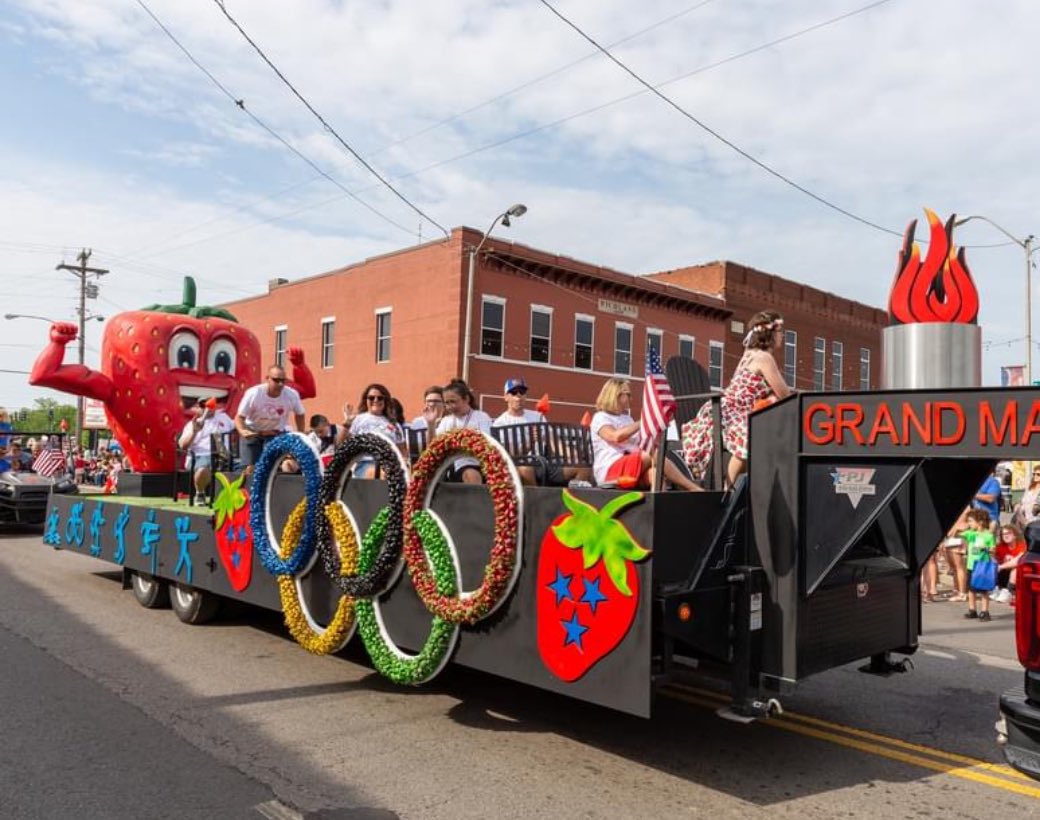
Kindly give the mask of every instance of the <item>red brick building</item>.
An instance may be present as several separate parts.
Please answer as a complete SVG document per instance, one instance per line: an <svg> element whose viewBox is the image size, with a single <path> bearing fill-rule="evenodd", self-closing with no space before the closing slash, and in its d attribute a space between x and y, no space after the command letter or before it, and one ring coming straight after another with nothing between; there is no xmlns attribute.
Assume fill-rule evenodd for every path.
<svg viewBox="0 0 1040 820"><path fill-rule="evenodd" d="M356 405L362 390L369 382L382 382L403 402L408 418L419 415L424 388L466 373L482 408L494 416L503 410L502 388L507 377L523 376L534 397L549 393L556 421L577 420L593 403L605 379L618 373L642 381L647 345L657 345L663 361L676 354L692 356L722 382L716 360L730 328L731 312L721 299L661 281L629 275L492 237L485 241L474 261L469 357L466 367L465 320L470 256L483 237L479 231L457 227L450 237L366 260L335 271L290 282L282 279L271 281L267 294L230 303L225 306L259 336L265 361L284 361L286 347L301 346L317 380L318 397L306 403L308 413L322 412L337 422L344 400Z"/></svg>
<svg viewBox="0 0 1040 820"><path fill-rule="evenodd" d="M887 312L821 290L731 262L720 261L648 275L651 280L691 289L721 299L732 312L726 331L720 338L724 342L725 376L727 380L742 351L742 341L746 331L744 324L754 313L764 309L776 309L785 318L785 348L779 362L788 384L800 390L854 390L878 388L881 370L881 331L888 323Z"/></svg>

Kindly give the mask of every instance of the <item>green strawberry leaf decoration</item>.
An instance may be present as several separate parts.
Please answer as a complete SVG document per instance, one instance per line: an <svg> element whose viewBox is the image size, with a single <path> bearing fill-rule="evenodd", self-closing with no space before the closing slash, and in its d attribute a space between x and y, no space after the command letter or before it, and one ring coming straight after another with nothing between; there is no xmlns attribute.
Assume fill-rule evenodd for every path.
<svg viewBox="0 0 1040 820"><path fill-rule="evenodd" d="M247 493L242 488L244 474L240 476L231 483L224 474L217 472L215 476L220 484L221 488L214 501L213 507L216 515L216 526L218 530L226 519L234 518L236 513L246 505L248 501Z"/></svg>
<svg viewBox="0 0 1040 820"><path fill-rule="evenodd" d="M627 507L642 500L644 493L630 492L613 499L600 509L580 500L565 489L561 498L571 514L553 528L553 533L562 545L571 549L582 549L584 569L589 569L602 559L611 581L619 593L627 597L633 595L627 580L629 562L637 562L646 558L651 552L636 543L627 529L615 516Z"/></svg>
<svg viewBox="0 0 1040 820"><path fill-rule="evenodd" d="M181 304L153 304L142 308L143 311L181 314L197 318L215 317L237 323L237 318L226 309L209 306L196 306L196 300L197 296L195 280L187 275L184 279Z"/></svg>

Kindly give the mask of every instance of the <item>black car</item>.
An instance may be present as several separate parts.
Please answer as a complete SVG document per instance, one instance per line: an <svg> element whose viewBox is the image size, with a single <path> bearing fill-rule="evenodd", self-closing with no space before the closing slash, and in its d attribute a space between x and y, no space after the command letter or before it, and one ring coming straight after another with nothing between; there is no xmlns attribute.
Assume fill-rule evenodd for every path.
<svg viewBox="0 0 1040 820"><path fill-rule="evenodd" d="M1040 779L1040 520L1031 523L1026 530L1027 552L1017 565L1016 593L1016 644L1019 660L1025 668L1024 688L1007 691L1000 697L1000 709L1004 723L1003 749L1006 760L1012 767L1036 779Z"/></svg>
<svg viewBox="0 0 1040 820"><path fill-rule="evenodd" d="M52 478L37 474L30 469L8 471L0 473L0 525L44 525L48 501L51 493L74 494L78 492L77 486L69 477L62 475Z"/></svg>

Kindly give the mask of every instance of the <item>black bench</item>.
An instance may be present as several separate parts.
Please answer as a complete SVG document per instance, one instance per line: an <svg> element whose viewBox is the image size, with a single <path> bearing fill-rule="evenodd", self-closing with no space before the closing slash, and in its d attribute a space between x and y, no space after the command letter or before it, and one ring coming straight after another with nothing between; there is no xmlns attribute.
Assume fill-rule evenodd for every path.
<svg viewBox="0 0 1040 820"><path fill-rule="evenodd" d="M535 422L523 424L492 427L492 437L502 445L513 462L518 466L542 467L548 470L570 468L592 468L593 452L590 430L582 425L552 422Z"/></svg>

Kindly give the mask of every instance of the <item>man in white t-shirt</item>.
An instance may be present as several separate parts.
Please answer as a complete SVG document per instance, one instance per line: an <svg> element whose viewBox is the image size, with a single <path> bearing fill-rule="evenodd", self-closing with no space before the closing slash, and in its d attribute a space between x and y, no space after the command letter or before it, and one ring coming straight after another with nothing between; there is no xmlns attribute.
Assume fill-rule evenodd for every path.
<svg viewBox="0 0 1040 820"><path fill-rule="evenodd" d="M294 388L287 386L285 372L282 367L275 365L268 369L266 381L247 390L239 406L235 421L241 443L241 455L246 475L250 475L254 464L258 461L264 447L269 440L291 429L288 417L293 416L297 430L303 432L305 428L305 412L300 395Z"/></svg>
<svg viewBox="0 0 1040 820"><path fill-rule="evenodd" d="M235 428L235 423L222 406L218 405L215 399L209 399L206 403L201 402L194 410L195 418L186 423L178 440L181 449L186 450L194 456L194 467L193 480L195 491L195 504L206 504L206 493L212 478L212 436L215 434L223 436Z"/></svg>

